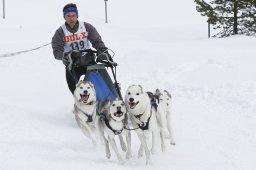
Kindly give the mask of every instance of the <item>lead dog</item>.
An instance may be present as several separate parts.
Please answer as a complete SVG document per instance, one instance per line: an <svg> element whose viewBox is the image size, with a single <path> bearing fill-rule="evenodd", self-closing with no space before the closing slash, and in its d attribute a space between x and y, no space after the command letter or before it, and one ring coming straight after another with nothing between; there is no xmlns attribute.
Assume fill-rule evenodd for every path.
<svg viewBox="0 0 256 170"><path fill-rule="evenodd" d="M92 83L88 81L84 81L84 76L83 74L80 78L79 82L76 84L76 88L73 95L74 97L74 103L73 113L75 114L75 118L79 127L80 127L85 136L89 137L94 145L96 145L95 127L96 111L97 102L96 99L96 92Z"/></svg>
<svg viewBox="0 0 256 170"><path fill-rule="evenodd" d="M150 152L147 143L146 138L147 134L152 134L152 145L151 152L154 153L156 152L156 147L157 139L159 136L159 126L157 120L156 113L157 111L155 107L151 105L151 99L148 94L148 93L143 90L142 86L138 85L131 85L133 86L129 86L126 92L125 98L125 102L127 106L131 121L133 126L136 130L135 130L138 136L141 143L141 145L138 154L140 158L143 154L143 150L145 151L146 159L146 164L150 163ZM161 144L163 148L164 142L163 136L162 134L160 135L161 139Z"/></svg>
<svg viewBox="0 0 256 170"><path fill-rule="evenodd" d="M113 101L108 100L101 103L99 103L99 115L97 119L97 123L96 124L100 134L104 142L105 146L106 157L109 159L111 156L109 145L109 142L112 147L117 157L121 164L125 163L118 149L114 138L118 134L122 150L127 152L126 153L126 157L127 159L131 158L131 136L130 131L127 130L126 127L128 123L127 116L127 111L124 102L121 100L117 99ZM125 135L127 144L127 148L126 148L122 135Z"/></svg>
<svg viewBox="0 0 256 170"><path fill-rule="evenodd" d="M175 141L173 131L171 124L171 102L172 98L170 93L166 90L162 90L156 89L155 94L158 100L158 107L162 109L163 111L163 127L168 129L168 138L170 138L170 144L174 145L176 144Z"/></svg>

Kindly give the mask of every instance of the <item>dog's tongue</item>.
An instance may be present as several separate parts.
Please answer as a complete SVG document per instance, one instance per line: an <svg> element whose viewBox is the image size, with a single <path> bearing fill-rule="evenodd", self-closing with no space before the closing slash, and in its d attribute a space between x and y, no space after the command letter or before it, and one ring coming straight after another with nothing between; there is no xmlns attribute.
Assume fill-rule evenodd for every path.
<svg viewBox="0 0 256 170"><path fill-rule="evenodd" d="M80 101L87 101L89 97L89 95L81 95L81 97Z"/></svg>
<svg viewBox="0 0 256 170"><path fill-rule="evenodd" d="M117 117L121 117L123 114L123 112L121 111L119 111L113 114Z"/></svg>
<svg viewBox="0 0 256 170"><path fill-rule="evenodd" d="M135 105L136 104L131 102L129 103L130 107L134 107Z"/></svg>

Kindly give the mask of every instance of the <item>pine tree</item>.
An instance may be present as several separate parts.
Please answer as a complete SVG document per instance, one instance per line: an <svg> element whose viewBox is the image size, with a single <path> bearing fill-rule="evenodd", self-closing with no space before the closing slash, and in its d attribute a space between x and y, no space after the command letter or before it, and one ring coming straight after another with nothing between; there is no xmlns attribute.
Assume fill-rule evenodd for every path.
<svg viewBox="0 0 256 170"><path fill-rule="evenodd" d="M203 0L195 0L196 6L196 10L202 14L200 15L207 16L208 18L208 22L212 25L214 29L220 30L220 32L213 36L216 37L225 37L236 34L252 35L256 36L256 0L213 0L209 3L208 3Z"/></svg>

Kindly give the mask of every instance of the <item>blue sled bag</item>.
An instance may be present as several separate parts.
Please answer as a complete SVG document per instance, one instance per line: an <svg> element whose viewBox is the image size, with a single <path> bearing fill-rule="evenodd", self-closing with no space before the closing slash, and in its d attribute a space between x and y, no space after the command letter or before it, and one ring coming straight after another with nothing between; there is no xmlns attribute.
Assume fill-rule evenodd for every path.
<svg viewBox="0 0 256 170"><path fill-rule="evenodd" d="M96 91L96 97L98 101L107 100L107 99L114 100L119 97L115 87L104 65L100 64L95 64L97 65L92 65L87 67L87 71L85 79L93 84Z"/></svg>

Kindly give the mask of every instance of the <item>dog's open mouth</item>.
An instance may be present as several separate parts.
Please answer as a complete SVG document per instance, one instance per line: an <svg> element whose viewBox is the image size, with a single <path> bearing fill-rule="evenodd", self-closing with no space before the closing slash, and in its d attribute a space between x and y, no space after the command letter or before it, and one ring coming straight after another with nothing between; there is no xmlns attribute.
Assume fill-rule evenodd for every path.
<svg viewBox="0 0 256 170"><path fill-rule="evenodd" d="M116 117L120 117L123 116L123 112L122 111L118 111L114 113L115 118Z"/></svg>
<svg viewBox="0 0 256 170"><path fill-rule="evenodd" d="M80 98L81 97L79 101L80 102L86 103L88 100L90 95L89 94L87 95L80 94Z"/></svg>
<svg viewBox="0 0 256 170"><path fill-rule="evenodd" d="M139 102L138 100L135 104L135 102L129 102L129 105L131 109L134 109Z"/></svg>

